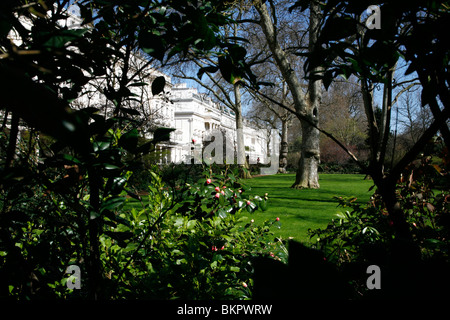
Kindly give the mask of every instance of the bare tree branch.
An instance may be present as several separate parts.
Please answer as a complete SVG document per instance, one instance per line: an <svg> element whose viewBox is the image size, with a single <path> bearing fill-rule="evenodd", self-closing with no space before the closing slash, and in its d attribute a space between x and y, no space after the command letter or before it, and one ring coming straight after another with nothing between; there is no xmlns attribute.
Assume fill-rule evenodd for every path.
<svg viewBox="0 0 450 320"><path fill-rule="evenodd" d="M300 119L308 123L329 138L339 145L350 157L364 172L368 170L349 149L341 142L330 133L320 128L304 114L298 112L293 110L287 106L273 99L267 95L245 84L244 84L249 90L254 92L255 94L260 95L266 99L286 110L296 115Z"/></svg>

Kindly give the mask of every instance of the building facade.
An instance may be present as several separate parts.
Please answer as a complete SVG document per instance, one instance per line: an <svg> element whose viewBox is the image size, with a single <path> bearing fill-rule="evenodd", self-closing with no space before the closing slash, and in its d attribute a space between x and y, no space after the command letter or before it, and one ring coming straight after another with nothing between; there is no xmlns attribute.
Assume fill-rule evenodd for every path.
<svg viewBox="0 0 450 320"><path fill-rule="evenodd" d="M218 143L218 149L222 144L223 158L214 160L226 162L235 161L237 148L236 143L237 134L235 113L221 105L214 102L207 94L199 93L197 89L188 87L185 83L171 86L168 104L172 104L173 108L163 108L170 113L165 115L168 120L164 126L176 129L171 135L171 141L163 146L170 150L162 162L189 163L194 156L198 162L203 155L204 147L216 139L222 138L222 143ZM246 157L249 163L268 163L268 143L270 138L265 130L259 129L251 125L250 121L244 120L244 127L243 131ZM156 99L152 104L155 109L165 102Z"/></svg>

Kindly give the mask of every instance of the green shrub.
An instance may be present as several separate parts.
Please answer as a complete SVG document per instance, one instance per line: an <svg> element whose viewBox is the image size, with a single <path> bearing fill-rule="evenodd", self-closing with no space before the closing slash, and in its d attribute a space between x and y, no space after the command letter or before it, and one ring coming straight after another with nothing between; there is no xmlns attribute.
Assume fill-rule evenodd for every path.
<svg viewBox="0 0 450 320"><path fill-rule="evenodd" d="M447 174L445 170L436 167L428 156L411 164L397 185L397 196L412 236L412 243L395 237L393 225L381 198L376 194L371 198L370 202L364 205L355 202L355 198L338 198L340 206L346 210L340 214L324 229L310 230L309 234L312 240L313 247L324 252L328 260L334 263L346 275L347 279L354 287L356 296L371 296L375 292L369 292L365 283L367 277L365 270L369 264L381 265L385 275L385 292L388 297L400 297L404 295L412 297L432 296L442 298L441 294L448 295L447 290L450 280L448 273L450 266L450 240L450 191L434 189L437 171L440 177Z"/></svg>
<svg viewBox="0 0 450 320"><path fill-rule="evenodd" d="M148 196L142 198L138 208L132 206L130 210L122 209L117 213L124 220L122 224L106 232L101 241L106 274L110 277L112 296L116 298L175 299L247 299L251 297L252 279L253 268L249 259L255 256L266 256L278 259L285 258L284 247L279 243L274 243L270 228L273 224L277 225L278 221L267 221L260 227L241 213L242 209L252 213L259 209L265 210L267 200L257 196L249 199L244 196L246 188L237 181L233 172L224 171L214 175L212 168L207 169L197 183L188 184L180 189L170 188L157 173L151 172L153 179L148 191ZM183 201L174 205L177 193L181 193Z"/></svg>
<svg viewBox="0 0 450 320"><path fill-rule="evenodd" d="M253 276L252 256L264 256L280 260L286 258L283 244L274 241L270 228L280 226L278 221L268 221L259 226L241 212L245 210L254 214L267 208L267 197L247 196L248 190L236 177L236 172L227 167L221 169L206 167L199 171L197 181L183 184L164 182L158 166L146 171L149 182L146 196L139 196L129 191L127 184L133 173L127 173L109 187L106 179L104 189L112 188L120 182L119 193L104 193L101 210L102 228L99 235L102 275L102 296L109 299L248 299L252 296ZM89 278L87 261L89 241L86 220L92 212L86 211L90 195L89 188L82 184L76 189L61 193L67 169L47 171L44 176L23 172L18 180L19 171L9 179L5 176L2 181L7 191L0 193L6 214L2 215L0 251L0 296L18 299L84 299L89 297ZM72 279L65 271L69 265L78 265L81 270L81 290L67 288L66 283ZM54 183L45 185L49 178Z"/></svg>

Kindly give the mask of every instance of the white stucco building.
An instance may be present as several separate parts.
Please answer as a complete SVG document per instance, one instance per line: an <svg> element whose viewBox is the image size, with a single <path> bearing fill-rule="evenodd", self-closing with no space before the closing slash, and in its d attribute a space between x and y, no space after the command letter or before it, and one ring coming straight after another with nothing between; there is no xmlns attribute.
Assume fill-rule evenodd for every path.
<svg viewBox="0 0 450 320"><path fill-rule="evenodd" d="M193 147L198 154L207 142L211 140L212 135L222 135L226 149L234 153L236 149L236 122L234 113L230 110L221 105L216 103L205 93L199 93L197 89L189 87L185 84L172 85L169 93L170 101L154 100L151 105L155 108L161 108L161 104L169 104L173 105L173 109L162 108L167 112L172 114L166 114L166 120L165 126L176 129L171 135L171 141L163 146L170 149L169 155L162 159L163 162L172 162L177 163L186 162L190 162L194 154ZM246 155L250 163L255 163L259 162L264 163L268 163L268 136L266 130L260 130L253 126L246 120L244 120L244 140ZM225 161L225 153L222 161ZM230 156L234 159L234 154ZM202 155L196 154L197 157Z"/></svg>
<svg viewBox="0 0 450 320"><path fill-rule="evenodd" d="M223 106L212 101L209 96L183 84L172 85L170 76L153 68L144 57L137 52L132 53L129 62L130 72L134 77L127 88L134 94L133 98L121 103L121 107L128 109L136 109L139 113L139 128L143 136L150 139L154 130L159 127L171 128L176 129L170 136L170 141L160 144L157 149L160 155L159 163L190 163L195 151L197 156L202 156L202 150L211 136L219 132L223 135L227 150L231 150L230 154L236 151L236 125L234 113ZM107 98L108 91L117 90L123 67L123 61L119 59L111 62L106 76L96 78L88 82L83 88L80 96L71 103L71 107L77 109L89 107L96 107L102 115L112 116L116 108L112 100ZM257 129L244 119L244 127L243 132L246 157L250 163L269 163L269 136L266 130ZM60 22L61 28L78 29L81 25L77 5L71 5L68 9L68 18ZM165 78L166 82L163 94L153 96L151 86L154 79L161 76ZM21 45L21 39L15 34L11 32L10 37L17 45ZM23 20L24 26L31 28L31 22ZM234 153L231 158L235 158Z"/></svg>

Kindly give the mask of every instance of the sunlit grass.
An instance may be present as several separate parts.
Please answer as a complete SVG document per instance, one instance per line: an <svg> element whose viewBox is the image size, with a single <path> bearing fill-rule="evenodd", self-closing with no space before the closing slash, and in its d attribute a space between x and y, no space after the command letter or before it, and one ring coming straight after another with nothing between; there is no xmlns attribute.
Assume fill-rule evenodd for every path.
<svg viewBox="0 0 450 320"><path fill-rule="evenodd" d="M242 181L252 189L248 193L248 197L255 195L263 196L268 192L269 200L269 208L265 212L258 210L252 214L243 209L243 214L261 224L266 220L274 220L279 216L281 228L272 227L275 236L284 239L293 238L298 241L309 242L307 233L309 229L323 228L344 209L337 207L338 203L333 197L337 196L350 197L357 197L357 202L366 203L373 193L368 190L373 185L373 181L364 179L365 175L341 174L320 174L320 189L309 189L299 190L290 188L295 179L295 175L290 174L263 176ZM126 205L128 209L133 207L137 209L142 208L142 204L130 198Z"/></svg>
<svg viewBox="0 0 450 320"><path fill-rule="evenodd" d="M365 175L329 174L320 174L320 189L309 189L299 190L290 188L295 179L295 175L285 174L287 175L278 175L258 177L244 181L251 189L250 193L263 196L267 192L269 195L269 209L264 212L258 211L253 214L247 214L257 222L263 222L264 220L280 218L281 225L281 229L273 229L275 236L285 239L291 237L298 241L305 242L310 241L307 235L308 229L324 228L342 209L337 207L338 203L333 197L336 196L342 196L346 197L355 196L358 202L367 202L372 194L369 189L374 183L370 180L364 180Z"/></svg>

